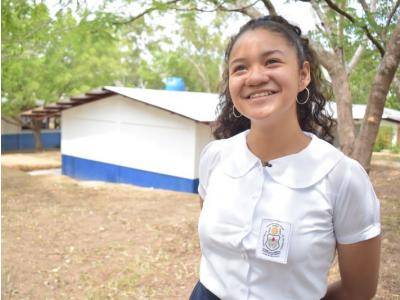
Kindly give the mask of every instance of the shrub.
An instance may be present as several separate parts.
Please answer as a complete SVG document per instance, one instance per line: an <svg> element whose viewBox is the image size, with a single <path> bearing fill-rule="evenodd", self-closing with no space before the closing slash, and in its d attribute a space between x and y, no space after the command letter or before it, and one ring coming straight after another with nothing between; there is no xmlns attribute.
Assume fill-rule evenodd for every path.
<svg viewBox="0 0 400 300"><path fill-rule="evenodd" d="M385 126L381 126L379 129L377 137L375 142L373 151L379 152L383 150L384 149L390 149L393 147L392 144L393 128L391 127Z"/></svg>

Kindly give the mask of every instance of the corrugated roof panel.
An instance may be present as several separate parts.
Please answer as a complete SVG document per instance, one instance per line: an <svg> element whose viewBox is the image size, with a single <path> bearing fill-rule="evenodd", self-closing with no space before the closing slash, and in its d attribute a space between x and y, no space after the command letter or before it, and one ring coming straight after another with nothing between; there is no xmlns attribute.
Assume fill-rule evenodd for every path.
<svg viewBox="0 0 400 300"><path fill-rule="evenodd" d="M187 92L160 90L120 87L106 86L105 89L124 96L164 109L192 119L201 122L213 122L216 118L216 108L219 102L219 95L210 93Z"/></svg>
<svg viewBox="0 0 400 300"><path fill-rule="evenodd" d="M365 104L354 104L353 103L352 108L353 119L358 120L359 120L363 119L365 114L367 105ZM400 111L388 108L384 108L383 114L382 115L382 119L392 120L395 121L400 122ZM327 110L332 113L333 113L333 118L337 119L337 107L335 102L329 102L327 105Z"/></svg>
<svg viewBox="0 0 400 300"><path fill-rule="evenodd" d="M385 119L389 119L394 120L400 122L400 111L388 108L384 108L384 110L382 118Z"/></svg>

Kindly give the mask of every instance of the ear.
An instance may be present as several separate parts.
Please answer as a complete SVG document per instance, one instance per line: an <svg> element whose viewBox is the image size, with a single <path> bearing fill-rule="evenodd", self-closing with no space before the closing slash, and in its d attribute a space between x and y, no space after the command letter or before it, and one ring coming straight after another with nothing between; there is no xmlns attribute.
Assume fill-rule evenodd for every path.
<svg viewBox="0 0 400 300"><path fill-rule="evenodd" d="M310 65L308 61L305 61L303 64L302 68L300 70L300 75L299 88L299 92L303 91L308 85L309 84L311 80L310 69Z"/></svg>

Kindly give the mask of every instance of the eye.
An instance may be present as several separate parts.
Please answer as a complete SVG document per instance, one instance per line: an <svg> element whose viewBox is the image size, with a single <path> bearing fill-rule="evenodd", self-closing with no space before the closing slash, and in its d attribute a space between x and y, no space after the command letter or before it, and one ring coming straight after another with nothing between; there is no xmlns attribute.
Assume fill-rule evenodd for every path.
<svg viewBox="0 0 400 300"><path fill-rule="evenodd" d="M232 74L237 73L239 73L246 70L247 69L245 65L236 65L232 67L231 72Z"/></svg>
<svg viewBox="0 0 400 300"><path fill-rule="evenodd" d="M272 65L280 63L280 60L276 58L270 58L266 60L265 64L268 65Z"/></svg>

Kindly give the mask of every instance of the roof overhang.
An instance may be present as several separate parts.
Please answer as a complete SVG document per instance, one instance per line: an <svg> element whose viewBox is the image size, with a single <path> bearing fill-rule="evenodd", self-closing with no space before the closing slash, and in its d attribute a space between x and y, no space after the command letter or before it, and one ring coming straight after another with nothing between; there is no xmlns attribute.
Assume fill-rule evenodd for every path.
<svg viewBox="0 0 400 300"><path fill-rule="evenodd" d="M61 112L66 109L84 104L101 99L111 96L115 94L114 92L108 90L102 89L101 90L97 89L98 90L93 90L79 96L72 97L67 100L56 102L55 104L51 104L29 110L21 113L20 117L27 117L36 120L40 120L48 118L53 117L61 116Z"/></svg>

